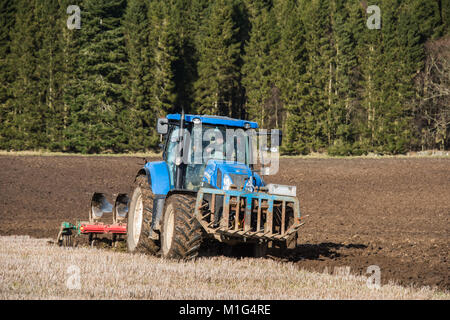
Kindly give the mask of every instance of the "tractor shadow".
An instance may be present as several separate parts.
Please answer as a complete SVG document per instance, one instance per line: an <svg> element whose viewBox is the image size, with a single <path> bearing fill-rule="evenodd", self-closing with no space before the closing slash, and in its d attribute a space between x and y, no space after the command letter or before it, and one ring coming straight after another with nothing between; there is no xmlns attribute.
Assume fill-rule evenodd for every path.
<svg viewBox="0 0 450 320"><path fill-rule="evenodd" d="M298 247L294 249L290 249L282 250L272 249L270 253L273 257L283 260L292 262L296 262L304 260L313 260L322 261L326 259L335 259L346 255L345 251L364 250L369 246L362 244L347 244L328 242L324 242L317 244L301 244L296 246Z"/></svg>
<svg viewBox="0 0 450 320"><path fill-rule="evenodd" d="M348 253L356 251L365 250L368 246L364 244L347 244L327 242L316 244L303 244L297 245L297 248L293 249L269 248L267 252L267 258L288 262L296 262L304 260L314 260L319 261L329 259L335 259L347 255L346 250ZM223 256L233 258L240 258L253 257L253 251L249 246L243 245L234 246L232 247L217 243L207 245L208 249L202 251L201 256Z"/></svg>

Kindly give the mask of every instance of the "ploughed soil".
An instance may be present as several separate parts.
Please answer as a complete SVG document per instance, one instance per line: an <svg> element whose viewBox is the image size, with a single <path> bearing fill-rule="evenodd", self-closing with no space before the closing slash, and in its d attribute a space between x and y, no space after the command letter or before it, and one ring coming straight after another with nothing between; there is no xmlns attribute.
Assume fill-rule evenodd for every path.
<svg viewBox="0 0 450 320"><path fill-rule="evenodd" d="M265 178L266 182L296 185L303 215L307 216L299 234L299 247L288 253L284 260L296 262L300 268L328 273L345 272L370 276L366 269L373 264L380 267L382 284L392 280L402 285L435 286L450 291L450 265L448 261L450 238L450 159L441 158L321 159L289 159L280 159L280 169L277 175ZM137 170L144 164L143 158L133 157L29 156L0 156L0 235L28 235L36 237L56 238L61 222L87 219L91 196L94 191L104 192L111 195L129 191Z"/></svg>

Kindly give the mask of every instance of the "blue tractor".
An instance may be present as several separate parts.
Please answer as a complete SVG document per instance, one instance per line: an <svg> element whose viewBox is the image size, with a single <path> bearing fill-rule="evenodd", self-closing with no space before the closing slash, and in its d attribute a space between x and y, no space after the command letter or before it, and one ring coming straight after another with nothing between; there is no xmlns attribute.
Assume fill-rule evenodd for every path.
<svg viewBox="0 0 450 320"><path fill-rule="evenodd" d="M244 243L252 248L255 256L264 256L268 246L286 247L291 248L295 246L300 225L300 210L295 187L272 184L266 185L261 176L264 170L256 170L254 165L255 135L258 135L258 123L218 116L183 114L170 114L165 118L158 119L157 130L162 137L163 161L148 162L137 173L128 205L127 226L127 248L129 252L143 252L161 255L166 258L189 259L196 257L205 239L222 242L227 246L231 246Z"/></svg>

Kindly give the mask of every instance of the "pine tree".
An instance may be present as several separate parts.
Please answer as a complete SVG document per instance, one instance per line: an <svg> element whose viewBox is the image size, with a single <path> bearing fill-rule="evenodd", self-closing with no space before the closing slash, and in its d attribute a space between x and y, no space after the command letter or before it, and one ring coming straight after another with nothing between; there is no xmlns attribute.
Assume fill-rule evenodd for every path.
<svg viewBox="0 0 450 320"><path fill-rule="evenodd" d="M438 26L439 30L442 35L446 35L450 34L450 0L438 0L440 22L440 24L443 27Z"/></svg>
<svg viewBox="0 0 450 320"><path fill-rule="evenodd" d="M276 1L273 10L279 33L277 43L271 52L271 59L273 62L275 87L279 90L281 101L286 112L285 129L286 133L283 149L285 153L305 153L308 147L307 143L310 134L307 127L308 107L306 104L306 98L308 94L305 74L307 63L307 54L305 44L305 28L302 18L301 8L294 1Z"/></svg>
<svg viewBox="0 0 450 320"><path fill-rule="evenodd" d="M198 66L198 73L199 77L195 84L197 111L203 114L223 115L232 116L235 114L240 114L240 107L233 98L236 93L240 92L239 83L240 78L239 57L241 50L241 44L238 38L239 29L233 20L234 8L232 1L222 0L217 0L212 5L210 14L205 24L201 29L201 35L202 41L198 50L200 55Z"/></svg>
<svg viewBox="0 0 450 320"><path fill-rule="evenodd" d="M329 0L315 0L310 3L303 3L301 10L303 14L306 33L306 38L305 42L308 55L308 62L306 67L305 80L305 89L308 93L305 97L305 104L307 108L305 120L305 130L308 134L307 139L305 143L309 151L321 151L330 144L333 136L332 119L332 102L334 98L334 93L332 89L334 73L332 43L331 33L330 8Z"/></svg>
<svg viewBox="0 0 450 320"><path fill-rule="evenodd" d="M62 0L60 10L64 13L60 22L62 25L60 33L62 53L62 67L64 71L61 87L62 91L61 114L60 113L63 139L61 145L62 151L77 151L76 146L82 132L77 133L74 129L77 124L73 122L77 119L75 112L80 109L77 100L82 93L81 80L79 71L81 56L80 50L82 43L82 36L85 20L85 13L81 12L81 29L69 29L67 26L67 21L69 17L67 13L67 9L69 5L77 5L80 9L84 8L82 0L75 1L73 0Z"/></svg>
<svg viewBox="0 0 450 320"><path fill-rule="evenodd" d="M39 78L37 73L38 59L36 53L39 47L34 35L37 33L38 27L36 23L36 1L31 1L21 0L16 2L16 6L15 25L11 33L11 51L10 58L12 70L15 75L13 83L11 85L11 101L8 107L8 115L4 129L5 138L9 141L9 149L19 150L36 149L44 147L45 138L43 133L45 132L45 122L43 116L45 111L39 102L40 98L38 90Z"/></svg>
<svg viewBox="0 0 450 320"><path fill-rule="evenodd" d="M255 1L251 6L251 27L250 38L245 48L244 64L242 68L243 77L242 82L245 88L247 98L246 109L250 119L258 121L261 127L265 127L274 115L277 119L280 111L277 107L278 100L271 101L274 91L277 90L274 83L274 78L271 51L275 45L277 40L275 33L275 21L270 14L270 7L261 5L261 1Z"/></svg>
<svg viewBox="0 0 450 320"><path fill-rule="evenodd" d="M126 58L121 20L125 10L125 0L86 0L82 9L82 23L80 39L80 58L77 74L80 85L80 93L75 99L71 112L71 121L67 133L70 140L70 150L86 153L105 151L126 151L129 138L122 129L127 126L124 120L126 114L122 82L126 73L125 62Z"/></svg>
<svg viewBox="0 0 450 320"><path fill-rule="evenodd" d="M177 99L177 94L175 87L174 63L176 59L176 34L170 19L170 5L164 1L158 0L150 3L149 10L150 33L149 34L149 45L153 48L152 75L151 100L152 106L156 109L161 117L175 110L175 102Z"/></svg>
<svg viewBox="0 0 450 320"><path fill-rule="evenodd" d="M383 80L383 68L382 64L383 58L382 53L383 51L381 31L376 29L368 29L365 24L367 18L366 8L362 6L359 9L362 15L362 22L364 27L358 36L358 44L356 48L356 52L358 57L359 71L361 74L361 80L359 84L360 88L360 106L357 118L358 118L357 126L359 134L358 144L361 152L365 153L375 151L376 143L376 138L379 116L379 109L381 104L381 100L379 88ZM384 27L385 22L383 17L381 21L381 27Z"/></svg>
<svg viewBox="0 0 450 320"><path fill-rule="evenodd" d="M9 149L10 147L9 142L6 136L8 133L10 124L12 120L11 115L10 101L11 97L11 91L10 86L14 79L10 57L11 51L11 40L10 33L14 25L15 8L13 0L1 0L0 3L0 149Z"/></svg>
<svg viewBox="0 0 450 320"><path fill-rule="evenodd" d="M175 106L179 112L183 107L186 112L195 111L191 107L194 100L194 90L193 85L198 76L196 68L197 58L197 53L195 43L196 32L197 28L193 19L200 13L194 13L191 0L173 0L174 2L171 7L170 14L171 28L176 35L175 40L175 60L173 64L174 74L175 90L177 94Z"/></svg>
<svg viewBox="0 0 450 320"><path fill-rule="evenodd" d="M36 20L39 26L35 35L38 46L36 55L37 59L36 74L39 79L37 91L39 98L35 103L42 112L45 127L43 133L43 147L47 148L54 151L58 151L62 149L63 141L63 124L65 116L63 106L63 98L64 72L64 63L63 48L64 44L62 38L63 28L66 28L65 18L66 8L60 6L58 0L49 0L44 2L36 1Z"/></svg>
<svg viewBox="0 0 450 320"><path fill-rule="evenodd" d="M7 60L10 53L10 49L11 43L10 33L14 25L14 18L15 8L12 0L1 0L0 3L0 70L0 76L2 77L0 81L0 104L3 104L7 100L8 92L8 84L11 83L11 74Z"/></svg>
<svg viewBox="0 0 450 320"><path fill-rule="evenodd" d="M210 13L211 5L211 0L190 0L190 11L188 17L193 33L194 40L194 44L195 48L199 48L202 40L201 37L201 26L205 24L208 17Z"/></svg>
<svg viewBox="0 0 450 320"><path fill-rule="evenodd" d="M357 138L357 129L353 124L356 103L358 79L357 72L358 63L356 54L357 38L363 25L361 17L355 9L356 3L339 0L333 0L331 3L331 18L333 42L333 61L334 75L332 83L332 89L333 93L332 100L330 107L331 119L330 125L331 131L331 143L328 149L328 154L347 155L354 153L358 153L357 148L354 144Z"/></svg>
<svg viewBox="0 0 450 320"><path fill-rule="evenodd" d="M381 61L376 66L380 78L376 89L379 100L375 105L374 114L375 131L373 131L372 142L377 152L396 153L406 152L411 143L411 129L412 109L410 103L414 93L413 84L413 76L421 69L422 50L417 22L412 18L410 5L387 0L383 2L382 13L383 25L381 29L382 41Z"/></svg>
<svg viewBox="0 0 450 320"><path fill-rule="evenodd" d="M129 139L128 148L133 151L140 150L146 150L158 144L158 138L154 129L157 111L151 104L151 95L150 91L153 81L151 70L152 66L153 51L150 45L148 35L150 31L150 26L148 18L148 3L141 0L129 0L127 6L127 8L123 23L125 35L127 56L127 69L126 98L127 107L122 120L125 123L124 128Z"/></svg>

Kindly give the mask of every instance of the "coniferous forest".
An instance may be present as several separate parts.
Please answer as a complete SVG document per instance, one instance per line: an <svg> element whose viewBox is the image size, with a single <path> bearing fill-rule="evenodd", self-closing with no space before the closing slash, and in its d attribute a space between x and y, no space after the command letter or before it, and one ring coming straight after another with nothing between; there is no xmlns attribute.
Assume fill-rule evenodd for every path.
<svg viewBox="0 0 450 320"><path fill-rule="evenodd" d="M155 130L156 118L184 109L190 113L221 115L258 121L262 128L279 128L283 130L283 153L288 154L307 154L311 152L327 152L333 155L356 155L369 153L394 154L426 149L448 149L450 145L450 0L111 0L0 0L0 150L44 150L85 153L145 151L158 148L159 140ZM80 8L80 28L68 28L71 17L70 4ZM378 28L374 19L376 12L367 9L374 5L379 7L380 18Z"/></svg>

